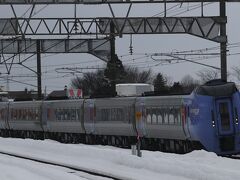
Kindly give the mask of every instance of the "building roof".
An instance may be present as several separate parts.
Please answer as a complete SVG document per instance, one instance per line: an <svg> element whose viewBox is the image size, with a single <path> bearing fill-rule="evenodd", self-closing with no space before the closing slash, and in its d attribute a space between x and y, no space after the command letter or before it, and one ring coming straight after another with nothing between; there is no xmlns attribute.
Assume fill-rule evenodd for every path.
<svg viewBox="0 0 240 180"><path fill-rule="evenodd" d="M47 97L46 99L49 100L57 100L64 99L68 99L67 92L66 90L55 90L57 91L52 91Z"/></svg>

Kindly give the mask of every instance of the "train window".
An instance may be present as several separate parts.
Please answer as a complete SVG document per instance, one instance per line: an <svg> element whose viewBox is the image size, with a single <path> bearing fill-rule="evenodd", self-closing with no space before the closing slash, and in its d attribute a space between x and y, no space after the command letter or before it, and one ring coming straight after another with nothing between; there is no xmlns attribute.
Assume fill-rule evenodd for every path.
<svg viewBox="0 0 240 180"><path fill-rule="evenodd" d="M60 118L59 109L54 109L54 113L55 113L56 120L59 120Z"/></svg>
<svg viewBox="0 0 240 180"><path fill-rule="evenodd" d="M65 116L66 116L65 120L71 120L71 109L65 109Z"/></svg>
<svg viewBox="0 0 240 180"><path fill-rule="evenodd" d="M72 120L76 120L76 114L75 109L70 109L70 119Z"/></svg>
<svg viewBox="0 0 240 180"><path fill-rule="evenodd" d="M151 108L151 113L150 111L151 117L151 122L149 123L153 124L156 124L157 120L156 112L154 108Z"/></svg>
<svg viewBox="0 0 240 180"><path fill-rule="evenodd" d="M181 114L180 107L172 107L168 106L170 107L166 107L148 108L146 110L146 116L147 114L146 122L149 124L181 124Z"/></svg>
<svg viewBox="0 0 240 180"><path fill-rule="evenodd" d="M71 110L69 109L65 109L66 117L65 121L66 120L71 120Z"/></svg>
<svg viewBox="0 0 240 180"><path fill-rule="evenodd" d="M76 118L79 122L81 119L81 113L80 109L76 109Z"/></svg>
<svg viewBox="0 0 240 180"><path fill-rule="evenodd" d="M20 109L16 109L17 111L16 121L17 120L21 120L22 114Z"/></svg>
<svg viewBox="0 0 240 180"><path fill-rule="evenodd" d="M66 116L65 120L71 120L71 113L70 109L65 109L65 118Z"/></svg>
<svg viewBox="0 0 240 180"><path fill-rule="evenodd" d="M103 121L126 121L127 123L126 117L124 117L124 109L122 108L112 108L110 109L101 109L99 110L101 115L101 116L100 120Z"/></svg>
<svg viewBox="0 0 240 180"><path fill-rule="evenodd" d="M108 121L109 114L108 116L109 111L106 110L108 109L101 109L101 121Z"/></svg>
<svg viewBox="0 0 240 180"><path fill-rule="evenodd" d="M177 124L180 125L181 125L181 121L182 123L181 118L181 108L179 107L176 109L177 113L176 111L177 115Z"/></svg>
<svg viewBox="0 0 240 180"><path fill-rule="evenodd" d="M158 114L157 119L158 117L158 124L163 124L163 119L161 114Z"/></svg>
<svg viewBox="0 0 240 180"><path fill-rule="evenodd" d="M150 124L151 124L151 115L149 114L147 114L147 123Z"/></svg>
<svg viewBox="0 0 240 180"><path fill-rule="evenodd" d="M167 111L168 115L168 124L174 124L174 120L173 109L172 107L169 107Z"/></svg>
<svg viewBox="0 0 240 180"><path fill-rule="evenodd" d="M129 112L128 113L127 117L128 116L127 120L128 118L128 121L126 122L131 123L133 118L135 118L135 115L133 106L128 106L130 107L126 107L125 111Z"/></svg>
<svg viewBox="0 0 240 180"><path fill-rule="evenodd" d="M164 124L165 123L164 116L164 111L162 107L160 110L159 108L158 119L158 123L160 124Z"/></svg>
<svg viewBox="0 0 240 180"><path fill-rule="evenodd" d="M147 119L146 119L148 124L151 124L152 120L152 117L151 108L147 108L146 111Z"/></svg>
<svg viewBox="0 0 240 180"><path fill-rule="evenodd" d="M63 121L67 120L67 113L66 109L62 109L62 119Z"/></svg>
<svg viewBox="0 0 240 180"><path fill-rule="evenodd" d="M38 120L39 120L40 116L40 111L37 107L37 109L35 109L35 119Z"/></svg>
<svg viewBox="0 0 240 180"><path fill-rule="evenodd" d="M63 115L63 111L60 107L57 112L58 112L58 120L61 121L64 119Z"/></svg>
<svg viewBox="0 0 240 180"><path fill-rule="evenodd" d="M34 110L33 108L29 109L28 114L29 121L30 120L34 120L35 119L35 115Z"/></svg>
<svg viewBox="0 0 240 180"><path fill-rule="evenodd" d="M52 120L52 114L53 116L52 109L51 108L47 108L47 118L48 120Z"/></svg>
<svg viewBox="0 0 240 180"><path fill-rule="evenodd" d="M64 109L60 108L59 111L60 117L60 121L64 121L65 119Z"/></svg>
<svg viewBox="0 0 240 180"><path fill-rule="evenodd" d="M23 120L27 120L27 114L26 109L22 109L21 112L22 110L22 118Z"/></svg>
<svg viewBox="0 0 240 180"><path fill-rule="evenodd" d="M28 109L23 109L23 116L24 120L28 120Z"/></svg>
<svg viewBox="0 0 240 180"><path fill-rule="evenodd" d="M173 114L169 114L169 124L174 124L174 118Z"/></svg>
<svg viewBox="0 0 240 180"><path fill-rule="evenodd" d="M1 109L0 118L2 120L4 120L6 117L6 113L4 113L8 110L4 108L5 109Z"/></svg>
<svg viewBox="0 0 240 180"><path fill-rule="evenodd" d="M32 120L32 109L30 109L32 108L28 109L28 119L31 120Z"/></svg>
<svg viewBox="0 0 240 180"><path fill-rule="evenodd" d="M164 118L164 122L165 124L169 124L169 108L164 108L163 111Z"/></svg>
<svg viewBox="0 0 240 180"><path fill-rule="evenodd" d="M11 118L12 120L16 120L17 113L15 109L11 109Z"/></svg>
<svg viewBox="0 0 240 180"><path fill-rule="evenodd" d="M152 116L152 124L157 124L157 116L158 115L154 114Z"/></svg>
<svg viewBox="0 0 240 180"><path fill-rule="evenodd" d="M3 120L4 118L4 109L1 109L0 112L0 120Z"/></svg>
<svg viewBox="0 0 240 180"><path fill-rule="evenodd" d="M3 112L4 113L3 109L1 109L0 112L0 120L3 120L4 118Z"/></svg>

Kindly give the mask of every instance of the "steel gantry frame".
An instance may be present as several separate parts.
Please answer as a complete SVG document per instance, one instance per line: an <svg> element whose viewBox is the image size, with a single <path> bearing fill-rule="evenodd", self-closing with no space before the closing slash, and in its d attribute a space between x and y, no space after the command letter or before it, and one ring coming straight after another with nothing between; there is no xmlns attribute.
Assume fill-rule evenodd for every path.
<svg viewBox="0 0 240 180"><path fill-rule="evenodd" d="M218 2L222 0L220 0L0 0L0 4L107 4L112 3L110 4L136 3L177 3L189 3L208 2ZM225 2L240 2L240 0L223 0Z"/></svg>
<svg viewBox="0 0 240 180"><path fill-rule="evenodd" d="M180 34L185 33L200 37L209 40L220 43L221 51L221 78L225 80L227 79L226 46L227 41L226 28L227 19L226 14L226 2L240 2L240 0L161 0L0 0L0 4L10 5L14 14L15 18L9 19L0 19L0 35L1 35L15 38L11 42L3 38L0 42L5 45L0 47L2 55L6 54L11 52L11 44L15 45L18 50L22 48L22 44L26 44L30 42L30 40L26 39L26 35L32 37L42 35L61 36L61 38L69 38L69 36L80 35L95 35L95 38L104 37L110 39L110 48L101 50L105 52L105 57L108 49L110 52L110 60L113 56L113 49L115 36L121 36L124 34ZM93 18L41 18L31 18L34 7L38 4L108 4L113 17ZM202 7L202 17L167 17L166 3L201 3ZM164 17L135 17L137 18L128 17L131 7L135 3L164 3ZM219 4L220 15L215 17L203 17L203 2L218 2ZM32 4L33 6L29 18L19 18L16 14L13 5L22 5L24 4ZM129 8L126 17L120 18L115 16L110 4L117 4L119 3L125 3L129 4ZM51 44L50 40L44 40L32 39L31 41L36 41L35 54L37 54L38 66L40 66L40 54L47 51L42 51L42 44L47 41ZM66 42L61 52L69 53ZM29 49L25 51L17 51L17 54L24 53L28 53ZM57 53L59 47L57 45L55 51ZM41 73L37 72L39 79ZM0 62L1 63L7 63L6 61Z"/></svg>
<svg viewBox="0 0 240 180"><path fill-rule="evenodd" d="M95 38L101 36L108 36L111 34L110 29L110 24L113 23L114 27L114 36L121 36L124 34L181 34L185 33L216 42L226 42L226 38L224 35L220 36L220 27L222 23L226 23L227 21L226 17L124 17L120 18L102 17L99 18L32 18L30 19L26 18L22 18L0 19L0 35L11 36L19 36L24 35L25 37L29 36L52 35L70 36L83 35L95 35Z"/></svg>

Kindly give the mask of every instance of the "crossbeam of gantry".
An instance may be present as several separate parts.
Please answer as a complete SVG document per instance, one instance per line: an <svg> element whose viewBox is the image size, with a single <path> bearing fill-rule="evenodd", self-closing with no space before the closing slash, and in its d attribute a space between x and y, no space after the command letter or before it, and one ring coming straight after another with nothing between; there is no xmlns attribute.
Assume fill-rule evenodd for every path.
<svg viewBox="0 0 240 180"><path fill-rule="evenodd" d="M110 54L110 43L109 39L80 39L82 40L76 39L22 39L0 39L0 54L34 54L36 53L37 45L37 41L39 40L41 45L40 48L40 53L89 53L107 62L109 60Z"/></svg>
<svg viewBox="0 0 240 180"><path fill-rule="evenodd" d="M0 0L0 4L95 4L118 3L185 3L194 2L192 3L201 2L220 2L220 0ZM225 0L225 2L240 2L240 0Z"/></svg>
<svg viewBox="0 0 240 180"><path fill-rule="evenodd" d="M111 34L110 27L113 23L115 36L120 36L124 34L183 34L185 33L216 42L226 42L226 37L219 34L220 30L220 24L223 23L223 24L227 22L226 17L125 17L119 18L104 17L100 18L32 18L4 19L0 19L0 35L13 36L18 36L51 35L65 36L84 35L103 35L108 36Z"/></svg>

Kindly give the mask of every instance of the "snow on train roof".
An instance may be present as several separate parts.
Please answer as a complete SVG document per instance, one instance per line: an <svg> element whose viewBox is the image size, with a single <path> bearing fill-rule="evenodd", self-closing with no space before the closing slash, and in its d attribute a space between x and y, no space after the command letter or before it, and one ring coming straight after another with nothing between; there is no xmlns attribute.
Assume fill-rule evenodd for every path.
<svg viewBox="0 0 240 180"><path fill-rule="evenodd" d="M151 84L143 83L124 83L120 84L116 84L116 86L153 86Z"/></svg>
<svg viewBox="0 0 240 180"><path fill-rule="evenodd" d="M116 87L116 91L118 96L140 96L145 92L154 91L154 86L150 84L142 83L127 83L125 84L117 84Z"/></svg>

